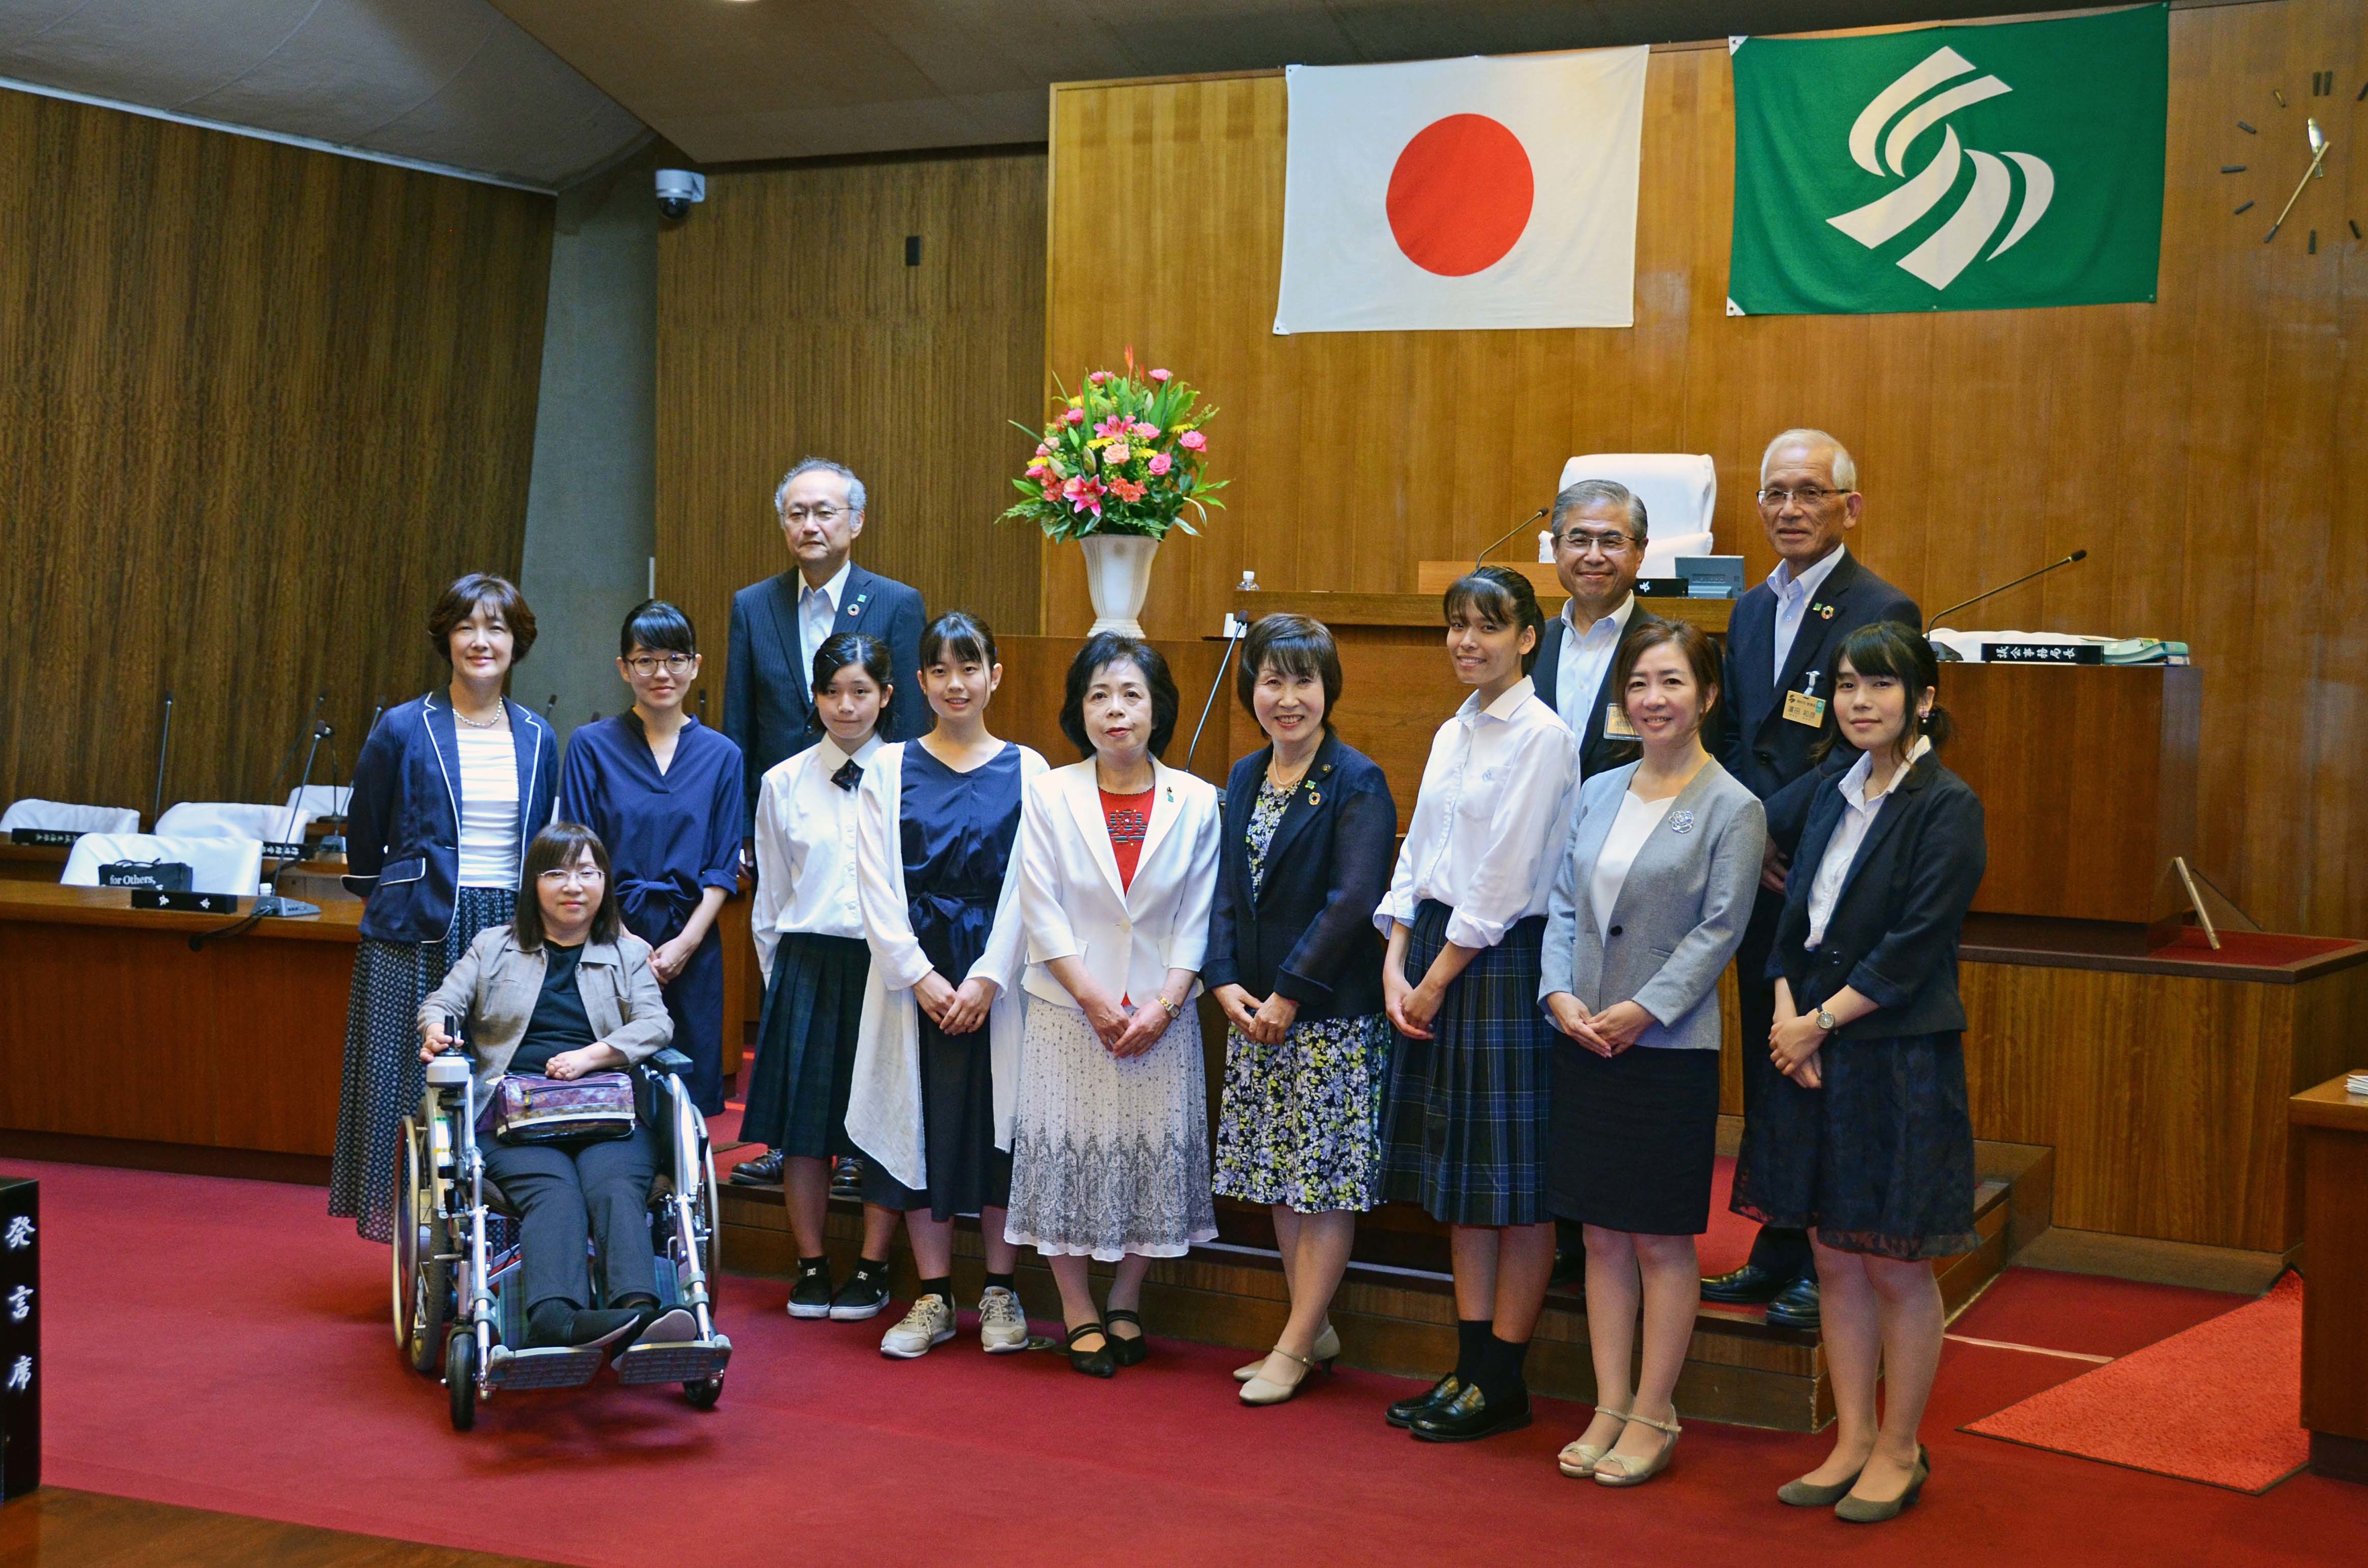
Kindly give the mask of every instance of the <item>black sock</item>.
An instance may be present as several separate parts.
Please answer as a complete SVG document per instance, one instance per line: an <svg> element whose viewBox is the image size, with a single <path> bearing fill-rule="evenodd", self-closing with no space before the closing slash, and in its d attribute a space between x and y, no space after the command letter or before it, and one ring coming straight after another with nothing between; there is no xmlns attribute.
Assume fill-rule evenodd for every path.
<svg viewBox="0 0 2368 1568"><path fill-rule="evenodd" d="M818 1271L826 1275L828 1271L827 1256L818 1256L812 1257L800 1257L797 1261L798 1272Z"/></svg>
<svg viewBox="0 0 2368 1568"><path fill-rule="evenodd" d="M997 1273L989 1270L985 1277L985 1289L999 1288L1008 1290L1016 1290L1014 1284L1014 1273L1008 1272Z"/></svg>
<svg viewBox="0 0 2368 1568"><path fill-rule="evenodd" d="M1529 1341L1507 1342L1491 1333L1474 1380L1492 1406L1506 1403L1519 1403L1527 1394L1523 1370Z"/></svg>
<svg viewBox="0 0 2368 1568"><path fill-rule="evenodd" d="M860 1256L857 1266L857 1272L879 1278L884 1278L890 1271L890 1266L887 1260Z"/></svg>
<svg viewBox="0 0 2368 1568"><path fill-rule="evenodd" d="M1480 1371L1486 1343L1492 1336L1493 1320L1459 1320L1457 1327L1459 1346L1457 1360L1453 1372L1459 1382L1468 1385L1475 1381Z"/></svg>
<svg viewBox="0 0 2368 1568"><path fill-rule="evenodd" d="M550 1298L535 1303L529 1310L528 1327L529 1339L549 1346L564 1346L571 1335L573 1317L577 1309L575 1303L563 1298Z"/></svg>
<svg viewBox="0 0 2368 1568"><path fill-rule="evenodd" d="M920 1278L916 1298L935 1294L951 1306L952 1300L950 1276Z"/></svg>

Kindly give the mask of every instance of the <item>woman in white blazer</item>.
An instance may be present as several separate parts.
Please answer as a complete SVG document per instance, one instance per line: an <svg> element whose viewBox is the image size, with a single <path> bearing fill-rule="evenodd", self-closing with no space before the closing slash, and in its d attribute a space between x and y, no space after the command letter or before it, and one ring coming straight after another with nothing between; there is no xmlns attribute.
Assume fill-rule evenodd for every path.
<svg viewBox="0 0 2368 1568"><path fill-rule="evenodd" d="M1162 656L1143 641L1106 632L1089 639L1069 669L1061 724L1087 760L1051 771L1027 787L1018 848L1019 905L1026 936L1026 1009L1013 1127L1008 1239L1044 1254L1061 1290L1072 1366L1101 1378L1147 1354L1137 1308L1151 1258L1178 1256L1215 1235L1198 993L1217 866L1219 799L1214 787L1157 760L1176 724L1179 696ZM1117 1261L1107 1312L1098 1314L1088 1287L1088 1261Z"/></svg>
<svg viewBox="0 0 2368 1568"><path fill-rule="evenodd" d="M915 1359L954 1336L951 1221L958 1213L980 1216L986 1278L977 1309L982 1347L993 1355L1026 1349L1029 1327L1012 1284L1017 1250L1004 1236L1022 1006L1018 985L1022 946L1015 876L1009 874L1026 785L1048 769L1039 753L989 733L985 713L1002 674L990 628L959 609L938 616L920 636L918 681L936 722L922 739L881 748L857 792L857 885L871 960L845 1125L864 1155L863 1197L868 1207L905 1218L920 1281L910 1312L882 1337L882 1355Z"/></svg>

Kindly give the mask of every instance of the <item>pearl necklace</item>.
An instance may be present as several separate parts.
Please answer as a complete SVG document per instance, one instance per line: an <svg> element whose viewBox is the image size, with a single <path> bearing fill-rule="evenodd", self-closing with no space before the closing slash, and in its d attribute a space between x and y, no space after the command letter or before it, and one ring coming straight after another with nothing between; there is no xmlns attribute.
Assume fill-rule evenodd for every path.
<svg viewBox="0 0 2368 1568"><path fill-rule="evenodd" d="M487 730L505 726L507 721L507 708L498 710L495 718L484 721L472 720L454 707L453 715L458 722L470 727Z"/></svg>

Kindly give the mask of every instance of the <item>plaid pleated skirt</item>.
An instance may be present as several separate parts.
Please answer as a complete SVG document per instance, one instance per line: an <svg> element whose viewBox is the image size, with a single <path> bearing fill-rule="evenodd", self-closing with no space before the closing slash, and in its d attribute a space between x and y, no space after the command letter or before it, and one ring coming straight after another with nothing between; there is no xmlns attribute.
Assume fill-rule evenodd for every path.
<svg viewBox="0 0 2368 1568"><path fill-rule="evenodd" d="M776 951L759 1024L757 1058L751 1071L741 1136L794 1156L821 1158L860 1153L845 1129L871 954L865 940L801 932L784 933Z"/></svg>
<svg viewBox="0 0 2368 1568"><path fill-rule="evenodd" d="M1543 1165L1551 1112L1550 1050L1554 1034L1538 1004L1544 920L1541 915L1514 924L1497 946L1481 953L1448 988L1428 1040L1398 1035L1390 1064L1382 1199L1416 1203L1441 1223L1481 1226L1529 1224L1547 1221ZM1444 947L1450 907L1427 900L1417 911L1406 962L1406 974L1419 977Z"/></svg>

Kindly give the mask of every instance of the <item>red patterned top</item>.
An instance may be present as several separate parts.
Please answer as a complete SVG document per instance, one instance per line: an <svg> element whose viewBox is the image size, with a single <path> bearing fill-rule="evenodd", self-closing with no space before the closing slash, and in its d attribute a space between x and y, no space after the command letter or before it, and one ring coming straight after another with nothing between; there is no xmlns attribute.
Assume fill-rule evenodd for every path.
<svg viewBox="0 0 2368 1568"><path fill-rule="evenodd" d="M1147 790L1133 795L1116 795L1103 789L1099 793L1112 851L1121 877L1122 889L1130 889L1147 830L1155 790Z"/></svg>

